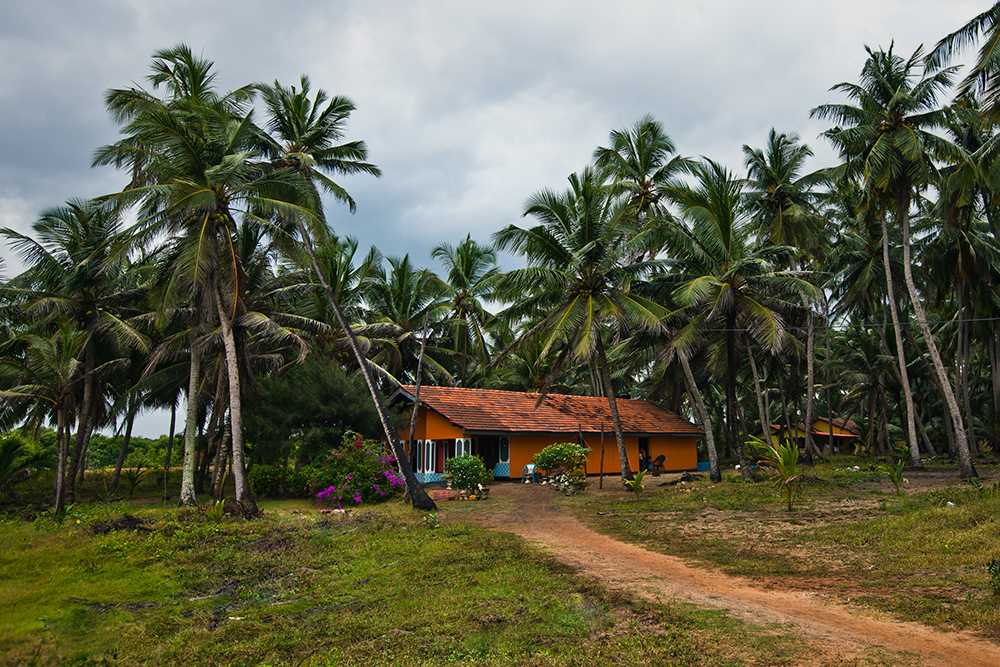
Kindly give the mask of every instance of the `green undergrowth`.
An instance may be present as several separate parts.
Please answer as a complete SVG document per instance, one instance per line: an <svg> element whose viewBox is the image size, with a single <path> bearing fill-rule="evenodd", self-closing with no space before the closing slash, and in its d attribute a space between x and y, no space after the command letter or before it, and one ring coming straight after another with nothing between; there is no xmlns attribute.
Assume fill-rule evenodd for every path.
<svg viewBox="0 0 1000 667"><path fill-rule="evenodd" d="M512 536L462 524L432 522L396 503L342 514L324 514L290 505L277 505L253 523L227 516L218 521L204 511L151 509L140 504L78 507L60 524L43 515L32 521L10 516L0 523L0 663L16 665L444 665L691 665L800 664L804 647L796 640L752 628L717 612L699 611L684 605L657 605L609 591ZM441 511L468 512L449 502Z"/></svg>
<svg viewBox="0 0 1000 667"><path fill-rule="evenodd" d="M939 627L970 629L990 637L1000 637L1000 486L975 486L955 480L952 487L897 496L885 473L820 466L805 469L802 495L794 512L786 511L773 485L763 482L747 483L730 474L718 485L705 478L662 486L651 484L640 502L626 493L585 494L561 501L594 528L622 540L721 569L728 574L748 577L770 587L815 590L891 613L900 618Z"/></svg>

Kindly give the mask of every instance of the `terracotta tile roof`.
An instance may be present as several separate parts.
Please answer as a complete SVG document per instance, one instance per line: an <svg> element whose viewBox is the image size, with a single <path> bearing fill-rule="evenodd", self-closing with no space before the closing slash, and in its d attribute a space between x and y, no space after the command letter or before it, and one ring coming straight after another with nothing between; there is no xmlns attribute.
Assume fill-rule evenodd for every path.
<svg viewBox="0 0 1000 667"><path fill-rule="evenodd" d="M835 437L859 437L859 429L856 423L852 420L847 420L835 418L831 420L834 426L848 432L847 434L835 434ZM812 435L829 435L829 429L826 427L819 429L813 429ZM802 432L805 430L805 425L801 422L791 426L795 428ZM772 430L780 430L782 427L780 423L770 424ZM826 418L818 417L814 421L829 423Z"/></svg>
<svg viewBox="0 0 1000 667"><path fill-rule="evenodd" d="M604 429L610 433L613 427L607 400L603 398L549 394L536 409L538 394L530 393L431 386L421 386L420 402L444 416L454 424L470 432L491 432L576 433L580 428L585 432L599 431L603 422ZM665 435L701 435L703 430L680 417L644 400L618 399L617 404L624 433L634 434ZM397 395L404 394L408 400L413 401L414 386L402 385Z"/></svg>

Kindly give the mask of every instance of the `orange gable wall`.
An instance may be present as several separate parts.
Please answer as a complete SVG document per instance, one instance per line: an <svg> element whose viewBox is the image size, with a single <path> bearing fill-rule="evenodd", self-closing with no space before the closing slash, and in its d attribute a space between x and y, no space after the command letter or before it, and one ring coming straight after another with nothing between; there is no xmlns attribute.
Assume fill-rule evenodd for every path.
<svg viewBox="0 0 1000 667"><path fill-rule="evenodd" d="M458 438L464 437L462 429L454 425L445 417L422 406L418 411L418 416L415 428L415 440L436 440ZM406 442L409 432L408 425L398 431L398 436L402 442Z"/></svg>

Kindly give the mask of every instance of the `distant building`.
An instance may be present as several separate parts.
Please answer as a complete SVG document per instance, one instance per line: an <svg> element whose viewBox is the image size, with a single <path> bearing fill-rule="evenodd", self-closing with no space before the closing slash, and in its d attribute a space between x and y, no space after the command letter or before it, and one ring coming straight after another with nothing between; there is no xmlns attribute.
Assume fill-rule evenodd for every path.
<svg viewBox="0 0 1000 667"><path fill-rule="evenodd" d="M857 424L852 420L817 418L812 425L811 434L816 445L823 450L830 441L831 435L831 420L833 434L832 451L839 454L845 446L853 448L860 437L860 431ZM757 437L773 445L778 442L795 442L802 448L805 444L805 427L803 423L792 424L787 431L779 424L770 424L769 434L757 433Z"/></svg>

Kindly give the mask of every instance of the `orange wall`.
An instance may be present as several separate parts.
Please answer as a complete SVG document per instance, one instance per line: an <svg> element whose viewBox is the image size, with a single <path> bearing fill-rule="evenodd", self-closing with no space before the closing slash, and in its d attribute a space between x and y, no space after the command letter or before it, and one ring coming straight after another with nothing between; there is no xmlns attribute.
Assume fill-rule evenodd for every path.
<svg viewBox="0 0 1000 667"><path fill-rule="evenodd" d="M418 416L415 428L415 440L436 440L458 438L464 437L462 429L452 424L449 420L438 413L422 407L418 410ZM409 430L408 425L398 431L398 436L402 442L406 442L409 434Z"/></svg>
<svg viewBox="0 0 1000 667"><path fill-rule="evenodd" d="M649 447L651 460L662 454L666 456L664 470L693 470L697 468L696 437L672 436L649 437ZM511 457L510 468L512 477L518 476L524 465L531 462L533 455L548 445L565 442L575 442L576 438L565 435L542 435L538 436L511 436ZM616 440L613 434L604 434L604 457L603 470L605 474L620 474L621 469ZM592 449L587 462L587 474L599 474L601 470L601 438L599 433L584 433L586 445ZM638 436L625 436L624 440L629 460L630 467L635 472L638 468Z"/></svg>
<svg viewBox="0 0 1000 667"><path fill-rule="evenodd" d="M672 436L649 437L649 451L651 460L662 454L666 456L664 470L692 470L697 468L696 437ZM524 466L531 462L533 455L550 445L565 442L576 442L576 435L564 434L510 436L510 474L512 478L519 477ZM414 435L417 440L441 440L465 437L462 430L437 412L420 407ZM614 433L604 433L604 444L605 449L603 471L608 474L618 474L621 470L616 441ZM586 444L591 450L587 464L587 474L598 474L601 469L601 433L584 433ZM630 466L633 471L638 470L638 436L626 436L625 440ZM402 442L406 443L408 432L408 426L398 434Z"/></svg>

